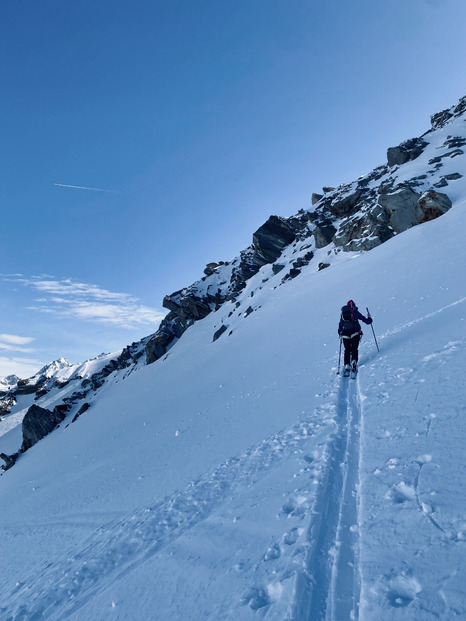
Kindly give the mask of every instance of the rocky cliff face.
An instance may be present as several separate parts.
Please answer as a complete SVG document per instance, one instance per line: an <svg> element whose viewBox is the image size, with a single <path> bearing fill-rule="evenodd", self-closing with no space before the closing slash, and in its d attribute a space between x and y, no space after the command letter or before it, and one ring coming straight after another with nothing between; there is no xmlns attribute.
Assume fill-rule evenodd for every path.
<svg viewBox="0 0 466 621"><path fill-rule="evenodd" d="M208 265L201 280L164 298L163 306L170 311L157 332L146 344L146 359L149 364L162 357L181 334L194 322L219 308L224 302L235 298L249 280L266 264L274 264L276 271L281 269L279 258L283 251L297 241L309 240L309 251L292 266L287 276L294 277L313 259L315 249L329 247L329 251L365 251L370 250L411 227L442 215L453 205L447 193L438 191L463 176L459 171L464 169L463 149L466 139L463 135L447 135L440 145L433 135L450 123L454 120L463 117L466 111L466 96L458 104L431 117L431 128L423 136L409 139L387 150L387 162L352 183L342 185L338 188L324 187L322 193L312 194L312 208L289 218L272 216L253 235L252 244L230 263L221 262ZM444 164L455 158L456 171L441 175ZM324 268L329 264L321 263Z"/></svg>
<svg viewBox="0 0 466 621"><path fill-rule="evenodd" d="M431 128L418 138L411 138L387 150L387 162L354 181L335 188L326 186L318 193L312 194L312 206L291 217L272 216L252 235L252 243L233 260L208 263L199 281L164 297L163 306L169 311L156 333L129 346L117 354L104 356L80 365L71 365L63 358L43 368L35 377L24 380L9 377L0 382L0 419L19 407L18 400L31 399L35 402L25 413L22 445L18 453L10 456L2 454L6 469L14 464L19 452L26 450L46 431L62 422L74 422L90 407L97 391L114 376L124 377L139 365L150 364L163 357L190 326L218 309L226 302L238 300L250 280L265 266L271 266L271 274L282 274L281 283L298 276L305 266L318 270L330 267L333 258L341 252L361 252L370 250L411 227L438 217L448 211L452 204L449 194L465 168L464 148L466 144L466 96L454 106L431 116ZM223 324L212 337L216 340L228 329ZM48 406L51 410L40 407L46 400Z"/></svg>

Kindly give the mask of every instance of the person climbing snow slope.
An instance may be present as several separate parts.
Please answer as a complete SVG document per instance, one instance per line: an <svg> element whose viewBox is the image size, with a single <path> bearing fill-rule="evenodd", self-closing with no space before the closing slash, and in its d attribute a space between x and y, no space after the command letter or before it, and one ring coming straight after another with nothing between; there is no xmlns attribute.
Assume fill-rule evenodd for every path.
<svg viewBox="0 0 466 621"><path fill-rule="evenodd" d="M360 320L369 325L372 323L372 318L363 316L358 310L358 308L353 300L349 300L346 305L342 307L338 330L338 333L344 344L344 374L349 375L350 371L355 374L357 370L358 354L359 343L362 335L361 327L359 321Z"/></svg>

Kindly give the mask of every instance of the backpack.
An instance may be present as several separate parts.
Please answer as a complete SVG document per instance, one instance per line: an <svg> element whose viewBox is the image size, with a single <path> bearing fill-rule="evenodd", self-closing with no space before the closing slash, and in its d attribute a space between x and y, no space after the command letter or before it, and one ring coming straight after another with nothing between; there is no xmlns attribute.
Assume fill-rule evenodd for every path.
<svg viewBox="0 0 466 621"><path fill-rule="evenodd" d="M348 306L346 305L341 308L341 317L344 323L345 322L354 322L355 320L353 313L353 310Z"/></svg>
<svg viewBox="0 0 466 621"><path fill-rule="evenodd" d="M359 327L358 319L354 315L354 310L350 306L344 305L341 310L341 330L345 333L350 333L358 331Z"/></svg>

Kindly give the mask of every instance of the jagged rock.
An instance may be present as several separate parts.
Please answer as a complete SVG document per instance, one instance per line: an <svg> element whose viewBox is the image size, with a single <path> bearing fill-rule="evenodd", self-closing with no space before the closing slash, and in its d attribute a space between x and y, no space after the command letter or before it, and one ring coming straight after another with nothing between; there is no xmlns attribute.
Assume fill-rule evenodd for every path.
<svg viewBox="0 0 466 621"><path fill-rule="evenodd" d="M409 152L405 149L400 146L398 147L391 147L387 149L387 162L390 167L397 165L401 165L409 161Z"/></svg>
<svg viewBox="0 0 466 621"><path fill-rule="evenodd" d="M213 338L213 342L214 342L219 339L222 334L226 331L227 331L228 327L228 326L224 324L214 333Z"/></svg>
<svg viewBox="0 0 466 621"><path fill-rule="evenodd" d="M362 190L356 190L355 192L333 201L330 206L330 211L334 216L339 217L344 217L350 215L356 206L358 202L362 195Z"/></svg>
<svg viewBox="0 0 466 621"><path fill-rule="evenodd" d="M22 422L22 430L23 440L21 448L21 452L25 452L53 430L64 419L64 415L60 414L56 411L52 412L46 409L40 407L34 404L28 410Z"/></svg>
<svg viewBox="0 0 466 621"><path fill-rule="evenodd" d="M283 277L282 282L296 278L301 272L301 269L294 267L292 267L288 273Z"/></svg>
<svg viewBox="0 0 466 621"><path fill-rule="evenodd" d="M428 143L422 138L413 138L402 142L398 147L390 147L387 151L387 159L389 167L396 165L401 165L409 161L416 159L424 150Z"/></svg>
<svg viewBox="0 0 466 621"><path fill-rule="evenodd" d="M442 166L441 161L444 158L453 158L464 154L464 150L457 148L442 154L444 155L437 156L429 160L428 164L430 165L437 164L436 169L440 168Z"/></svg>
<svg viewBox="0 0 466 621"><path fill-rule="evenodd" d="M19 453L15 453L11 455L7 455L4 453L0 453L0 457L5 463L5 465L1 468L5 471L11 468L16 462L19 456Z"/></svg>
<svg viewBox="0 0 466 621"><path fill-rule="evenodd" d="M208 315L212 310L205 299L196 296L195 294L181 290L164 297L163 302L163 307L169 310L196 319L194 320L202 319Z"/></svg>
<svg viewBox="0 0 466 621"><path fill-rule="evenodd" d="M64 403L58 405L54 407L53 412L53 413L57 419L63 420L71 408L72 406L68 403Z"/></svg>
<svg viewBox="0 0 466 621"><path fill-rule="evenodd" d="M314 255L315 254L311 251L294 261L292 265L293 265L294 268L301 268L309 264L309 263L312 259Z"/></svg>
<svg viewBox="0 0 466 621"><path fill-rule="evenodd" d="M450 119L463 113L466 109L466 97L462 97L459 101L457 105L452 107L452 108L441 111L431 116L431 124L433 129L437 129L444 126Z"/></svg>
<svg viewBox="0 0 466 621"><path fill-rule="evenodd" d="M38 384L30 383L30 379L20 379L17 384L16 393L19 395L26 395L35 393L39 388Z"/></svg>
<svg viewBox="0 0 466 621"><path fill-rule="evenodd" d="M285 265L283 264L279 264L275 263L277 264L272 265L272 271L275 276L285 268Z"/></svg>
<svg viewBox="0 0 466 621"><path fill-rule="evenodd" d="M377 221L368 214L357 217L353 217L343 222L333 240L336 246L342 246L344 251L352 251L371 250L391 238L394 234L393 230L386 225Z"/></svg>
<svg viewBox="0 0 466 621"><path fill-rule="evenodd" d="M371 217L378 222L382 224L388 224L388 216L387 212L380 204L376 204L369 212L370 217Z"/></svg>
<svg viewBox="0 0 466 621"><path fill-rule="evenodd" d="M312 192L311 199L312 205L313 205L317 203L323 198L323 194L313 193Z"/></svg>
<svg viewBox="0 0 466 621"><path fill-rule="evenodd" d="M446 213L452 206L452 202L446 194L433 191L429 191L422 194L418 202L423 215L422 216L420 222L423 223L434 219Z"/></svg>
<svg viewBox="0 0 466 621"><path fill-rule="evenodd" d="M222 263L212 262L207 264L205 270L204 268L204 273L206 276L210 276L215 273L216 269L222 265Z"/></svg>
<svg viewBox="0 0 466 621"><path fill-rule="evenodd" d="M85 402L80 408L73 418L72 421L73 423L85 412L89 409L90 405L89 403Z"/></svg>
<svg viewBox="0 0 466 621"><path fill-rule="evenodd" d="M330 186L324 186L322 189L325 195L326 194L332 192L337 188Z"/></svg>
<svg viewBox="0 0 466 621"><path fill-rule="evenodd" d="M435 129L442 127L446 122L454 116L449 110L444 110L439 112L432 115L430 119L432 128Z"/></svg>
<svg viewBox="0 0 466 621"><path fill-rule="evenodd" d="M466 138L462 137L454 136L456 137L449 136L445 141L443 145L444 146L448 148L454 149L466 146Z"/></svg>
<svg viewBox="0 0 466 621"><path fill-rule="evenodd" d="M175 317L172 321L172 331L174 334L175 338L180 338L181 336L185 331L189 325L188 321L183 317Z"/></svg>
<svg viewBox="0 0 466 621"><path fill-rule="evenodd" d="M13 396L9 396L0 400L0 416L6 415L10 413L11 409L16 403L16 398Z"/></svg>
<svg viewBox="0 0 466 621"><path fill-rule="evenodd" d="M281 254L286 246L293 242L296 238L295 234L284 218L276 216L272 216L253 234L253 247L264 261L264 264L269 263L273 263Z"/></svg>
<svg viewBox="0 0 466 621"><path fill-rule="evenodd" d="M318 265L318 271L320 271L329 267L330 267L330 263L328 263L320 262Z"/></svg>
<svg viewBox="0 0 466 621"><path fill-rule="evenodd" d="M337 230L333 225L330 220L325 220L318 225L314 227L313 232L314 235L316 248L319 249L324 247L331 243L332 239L335 234Z"/></svg>
<svg viewBox="0 0 466 621"><path fill-rule="evenodd" d="M418 202L420 195L409 188L405 188L390 194L385 194L379 195L378 202L386 211L388 215L390 225L396 233L402 232L417 224L422 220L423 214L419 206Z"/></svg>
<svg viewBox="0 0 466 621"><path fill-rule="evenodd" d="M149 340L146 346L146 361L148 365L160 358L165 354L167 350L167 346L173 339L173 335L168 334L166 331L162 331L154 336L154 337Z"/></svg>

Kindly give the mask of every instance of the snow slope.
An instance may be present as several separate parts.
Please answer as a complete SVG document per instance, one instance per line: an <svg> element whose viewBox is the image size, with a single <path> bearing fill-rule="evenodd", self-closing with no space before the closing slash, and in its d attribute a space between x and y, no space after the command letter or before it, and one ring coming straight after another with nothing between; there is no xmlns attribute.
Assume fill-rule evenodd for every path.
<svg viewBox="0 0 466 621"><path fill-rule="evenodd" d="M449 212L437 220L413 228L366 254L340 253L329 269L318 272L314 261L297 278L277 288L280 279L267 265L247 284L238 307L232 302L192 326L163 360L138 369L123 381L118 373L110 377L84 416L46 437L0 478L2 572L0 576L0 619L136 620L311 619L417 620L466 618L466 509L464 447L466 442L464 369L466 284L464 280L466 203L458 198ZM366 326L357 381L337 377L339 308L350 298L371 310L381 350L377 355L370 328ZM222 322L229 328L215 343L211 338ZM462 179L454 186L458 195L466 196Z"/></svg>

